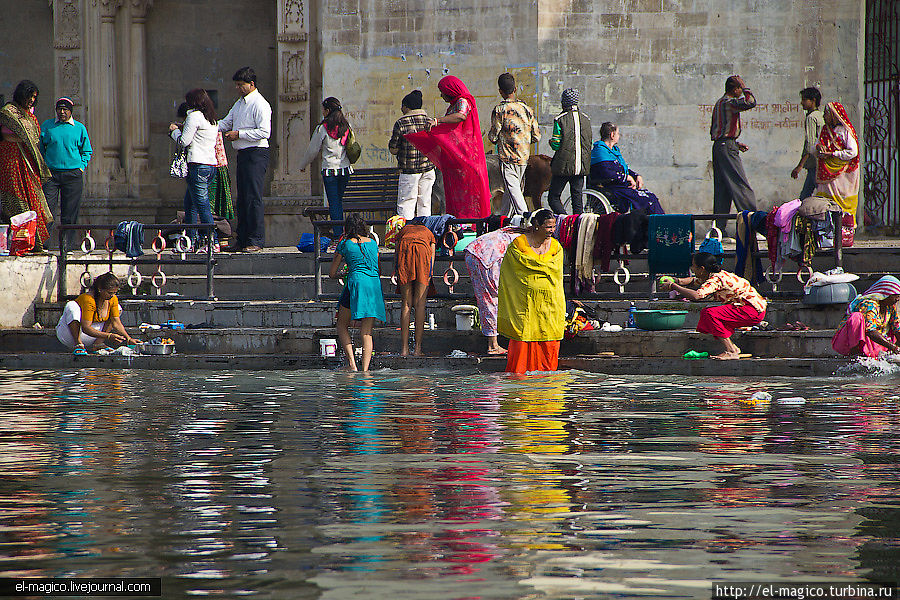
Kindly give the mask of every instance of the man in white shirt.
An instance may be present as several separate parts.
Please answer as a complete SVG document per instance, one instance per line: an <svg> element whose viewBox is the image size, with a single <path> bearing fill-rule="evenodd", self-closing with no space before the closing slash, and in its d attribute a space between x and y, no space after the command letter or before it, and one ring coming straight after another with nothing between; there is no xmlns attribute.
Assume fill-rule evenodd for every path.
<svg viewBox="0 0 900 600"><path fill-rule="evenodd" d="M237 221L237 245L235 251L259 252L265 244L264 219L264 206L262 198L264 180L269 160L269 149L268 140L271 130L271 106L257 90L255 71L250 67L243 67L234 74L233 79L236 88L242 97L237 100L225 118L219 121L218 127L226 140L230 141L237 152L237 191L235 204Z"/></svg>

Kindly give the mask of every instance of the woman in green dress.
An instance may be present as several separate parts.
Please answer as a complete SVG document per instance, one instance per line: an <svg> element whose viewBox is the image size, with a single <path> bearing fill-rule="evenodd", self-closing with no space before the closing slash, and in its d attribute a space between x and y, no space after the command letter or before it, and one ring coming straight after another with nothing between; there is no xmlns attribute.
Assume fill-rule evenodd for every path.
<svg viewBox="0 0 900 600"><path fill-rule="evenodd" d="M351 214L344 220L344 234L337 246L330 273L332 279L339 279L341 265L346 262L348 269L345 286L339 304L337 319L337 330L340 343L346 354L350 371L358 371L353 346L349 331L350 320L359 320L362 343L362 371L368 371L373 351L372 330L376 318L383 322L385 318L385 308L380 279L378 260L378 244L368 236L369 230L367 223L357 214Z"/></svg>

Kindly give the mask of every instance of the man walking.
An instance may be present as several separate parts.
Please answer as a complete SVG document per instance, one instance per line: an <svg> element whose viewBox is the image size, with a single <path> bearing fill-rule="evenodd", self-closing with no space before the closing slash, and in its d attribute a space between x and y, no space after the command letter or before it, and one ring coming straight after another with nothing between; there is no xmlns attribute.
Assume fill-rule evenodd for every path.
<svg viewBox="0 0 900 600"><path fill-rule="evenodd" d="M402 117L395 122L388 146L389 151L396 156L400 170L398 190L397 214L407 220L422 216L431 216L432 208L432 190L436 176L434 164L403 136L408 133L425 131L428 119L426 111L422 109L423 97L421 90L414 90L403 98L401 104Z"/></svg>
<svg viewBox="0 0 900 600"><path fill-rule="evenodd" d="M725 86L725 94L714 105L711 122L710 135L713 142L712 157L714 192L714 213L721 214L730 213L732 204L739 210L758 210L755 195L747 179L739 153L749 150L748 146L738 141L741 131L740 112L756 107L755 98L740 76L735 75L727 78ZM718 219L716 224L723 231L728 219Z"/></svg>
<svg viewBox="0 0 900 600"><path fill-rule="evenodd" d="M66 97L62 97L57 100L55 107L57 118L44 121L41 126L40 147L46 163L51 173L51 178L45 181L42 187L48 204L52 208L59 202L60 224L73 224L77 223L83 191L83 174L92 155L92 149L87 131L83 124L75 120L72 115L74 104L72 100ZM77 239L75 231L68 231L63 237L63 244L67 250L72 250Z"/></svg>
<svg viewBox="0 0 900 600"><path fill-rule="evenodd" d="M489 141L497 145L497 149L504 188L504 193L501 214L508 216L524 214L528 210L522 190L524 172L530 155L530 144L537 143L540 139L539 126L532 110L524 103L518 100L516 94L516 84L513 74L505 73L498 77L498 89L504 100L493 109L491 117L491 128L488 134Z"/></svg>
<svg viewBox="0 0 900 600"><path fill-rule="evenodd" d="M808 87L800 91L801 105L806 111L806 115L804 124L805 136L803 150L800 160L791 173L792 178L797 179L802 169L806 169L806 176L802 190L798 198L803 199L812 196L816 186L816 173L817 165L816 148L824 123L823 113L820 109L821 97L820 91L814 87Z"/></svg>
<svg viewBox="0 0 900 600"><path fill-rule="evenodd" d="M551 161L552 177L548 194L548 201L551 209L558 214L566 214L560 198L563 189L568 182L571 196L572 214L579 214L583 212L582 194L586 176L590 168L590 157L592 145L592 132L589 118L578 110L579 95L577 90L571 88L563 91L561 98L562 112L554 120L553 135L549 143L552 149L556 151Z"/></svg>
<svg viewBox="0 0 900 600"><path fill-rule="evenodd" d="M242 97L236 101L229 113L219 123L218 127L226 140L230 141L237 152L236 203L237 231L237 246L231 250L251 252L259 252L265 245L264 205L262 198L263 186L269 160L269 149L268 140L271 130L271 107L256 88L256 72L250 67L243 67L234 74L233 79L236 88Z"/></svg>

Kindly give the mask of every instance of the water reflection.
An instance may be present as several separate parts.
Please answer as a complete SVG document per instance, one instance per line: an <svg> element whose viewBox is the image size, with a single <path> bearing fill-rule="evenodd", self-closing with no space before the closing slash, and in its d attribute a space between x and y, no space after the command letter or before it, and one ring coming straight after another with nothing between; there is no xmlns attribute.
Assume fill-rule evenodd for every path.
<svg viewBox="0 0 900 600"><path fill-rule="evenodd" d="M897 580L899 515L897 380L691 380L684 378L624 378L572 372L523 378L479 374L382 372L366 375L320 372L276 373L174 373L165 378L139 371L86 371L1 373L5 404L0 420L0 576L164 576L167 598L208 595L268 598L504 598L709 597L709 580L840 577ZM763 388L776 398L803 395L805 405L753 407L739 401Z"/></svg>

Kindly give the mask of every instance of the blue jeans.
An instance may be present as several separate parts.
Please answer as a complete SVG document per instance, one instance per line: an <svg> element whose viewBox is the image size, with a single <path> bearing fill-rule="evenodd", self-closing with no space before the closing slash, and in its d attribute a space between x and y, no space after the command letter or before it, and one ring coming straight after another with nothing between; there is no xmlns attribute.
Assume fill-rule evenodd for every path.
<svg viewBox="0 0 900 600"><path fill-rule="evenodd" d="M326 197L328 202L330 219L333 221L343 221L344 217L342 207L342 200L346 186L349 180L349 175L323 175L323 181ZM341 226L334 226L334 238L336 239L341 236L343 230Z"/></svg>
<svg viewBox="0 0 900 600"><path fill-rule="evenodd" d="M194 215L199 215L199 223L204 224L214 224L209 197L209 188L216 174L216 166L196 163L188 163L187 187L184 199L185 224L195 224ZM197 230L191 229L186 232L195 244L198 238ZM210 232L212 243L216 243L217 237L215 229Z"/></svg>
<svg viewBox="0 0 900 600"><path fill-rule="evenodd" d="M816 169L808 170L804 169L806 172L806 177L799 199L804 199L813 195L816 188Z"/></svg>

